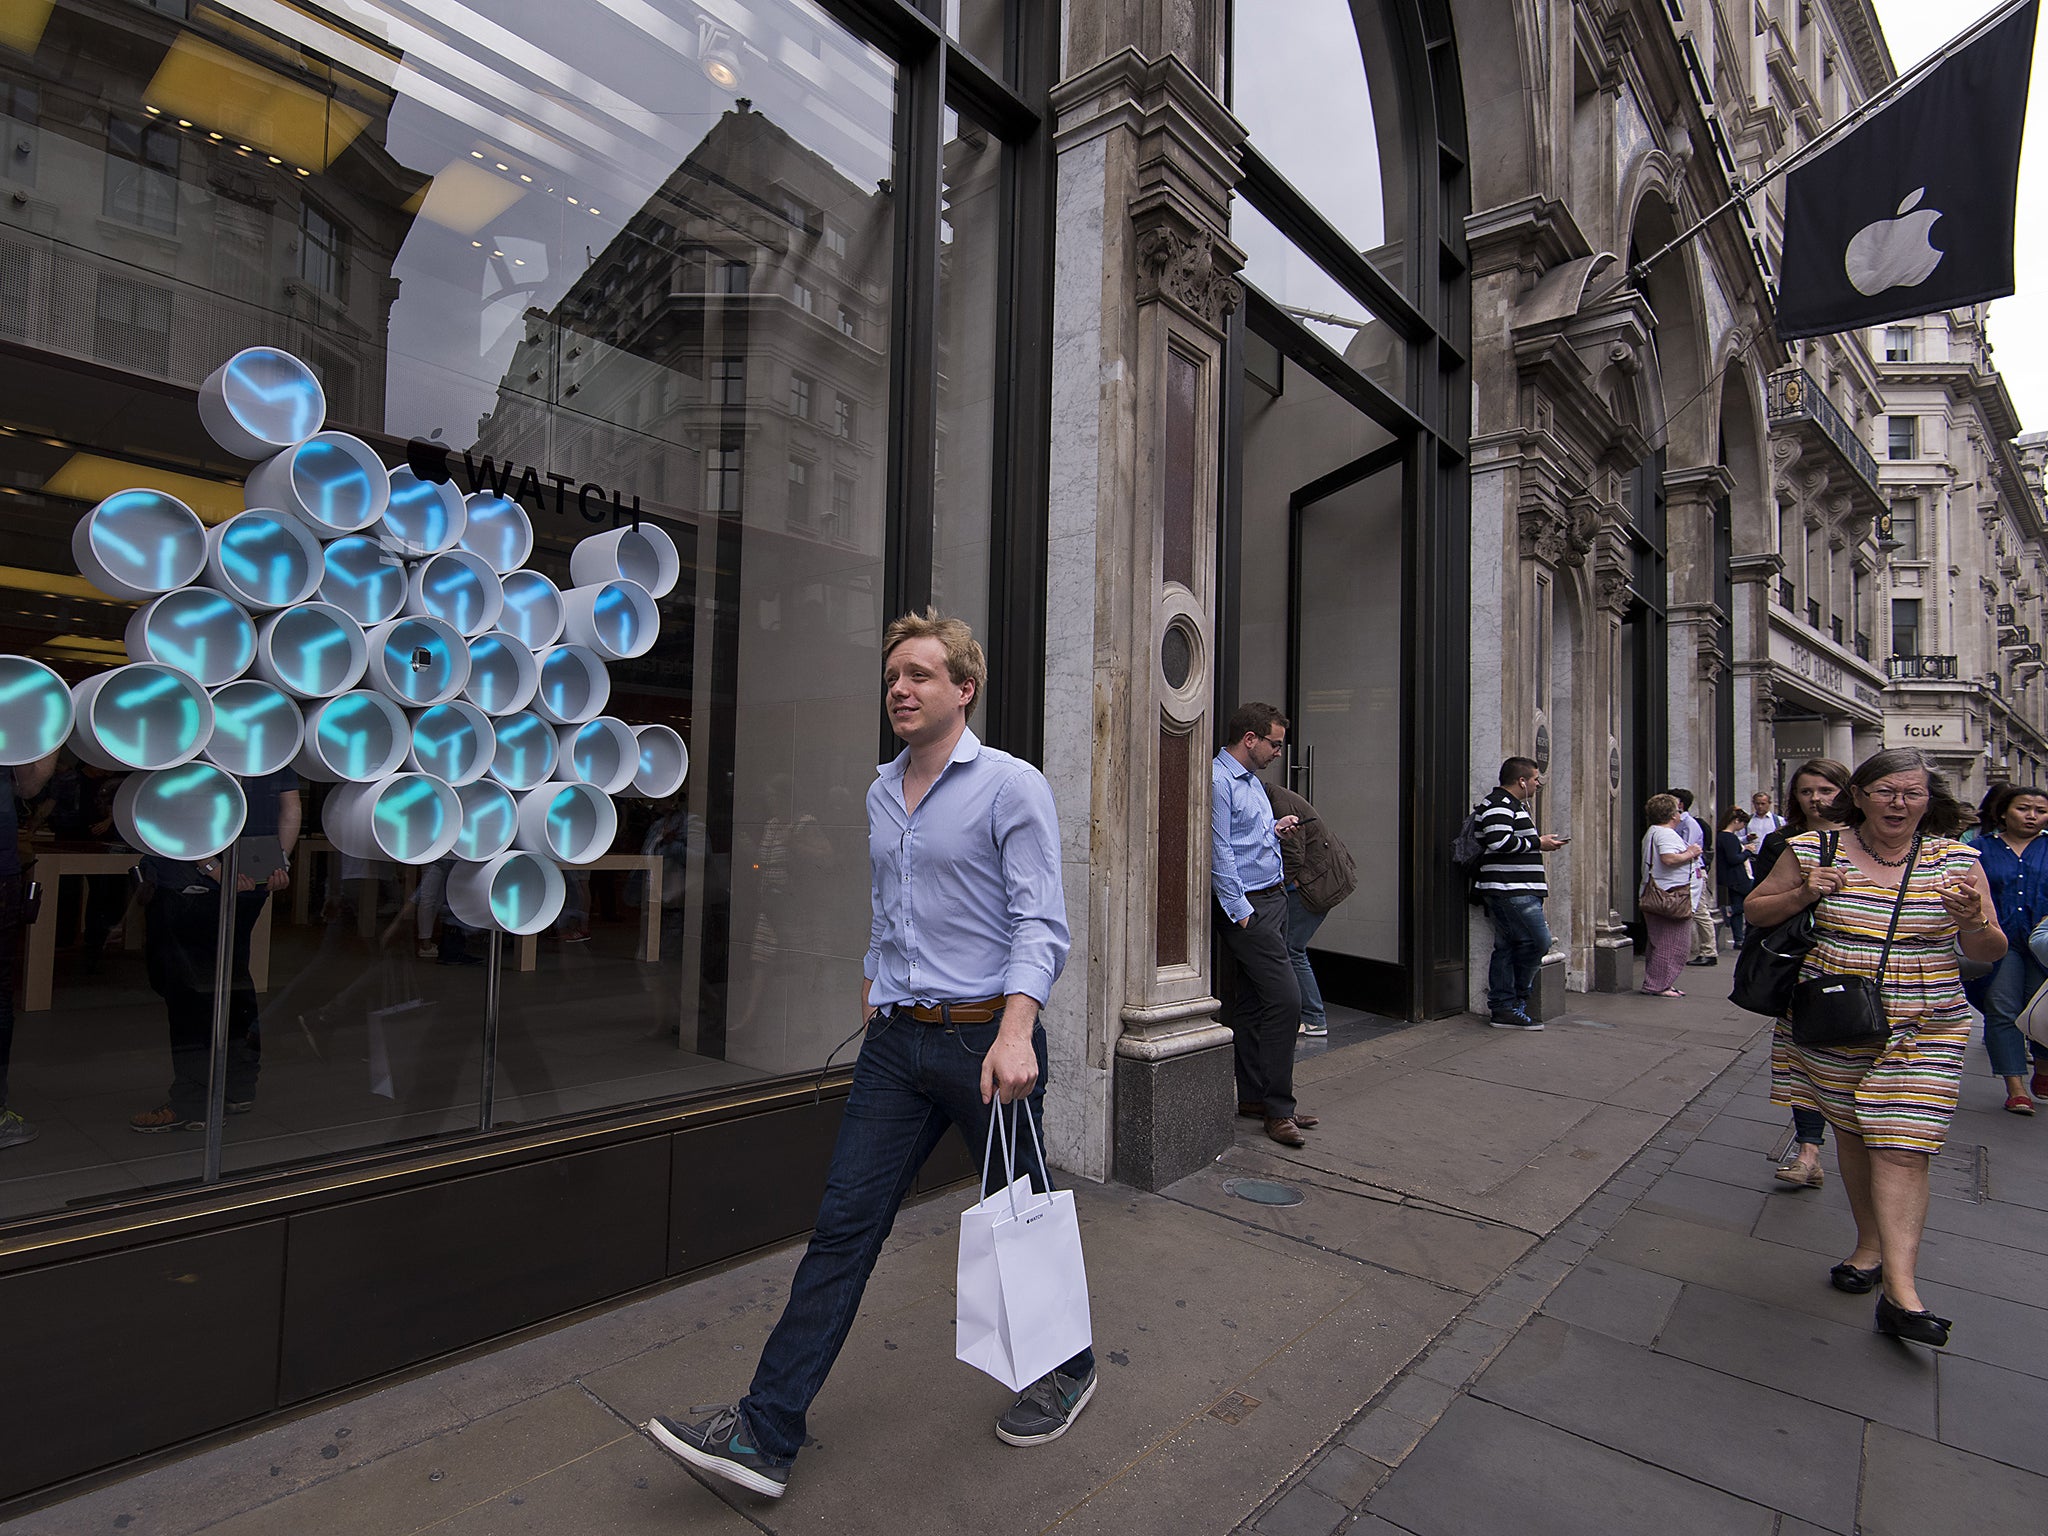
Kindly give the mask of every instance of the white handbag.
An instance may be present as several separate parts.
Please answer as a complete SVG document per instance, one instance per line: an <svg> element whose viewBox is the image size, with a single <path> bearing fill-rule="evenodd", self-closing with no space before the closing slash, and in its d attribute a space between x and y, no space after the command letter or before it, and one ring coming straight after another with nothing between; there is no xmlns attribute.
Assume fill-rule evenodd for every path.
<svg viewBox="0 0 2048 1536"><path fill-rule="evenodd" d="M2048 984L2044 984L2032 997L2015 1022L2029 1041L2038 1046L2048 1049Z"/></svg>
<svg viewBox="0 0 2048 1536"><path fill-rule="evenodd" d="M956 1357L1019 1392L1091 1344L1093 1322L1072 1191L1033 1192L1028 1171L1020 1178L1014 1169L1014 1122L1002 1136L1007 1185L966 1210L961 1219L956 1297ZM993 1106L981 1188L986 1189L1004 1105ZM1043 1183L1051 1185L1029 1108L1020 1102L1012 1108L1030 1129Z"/></svg>

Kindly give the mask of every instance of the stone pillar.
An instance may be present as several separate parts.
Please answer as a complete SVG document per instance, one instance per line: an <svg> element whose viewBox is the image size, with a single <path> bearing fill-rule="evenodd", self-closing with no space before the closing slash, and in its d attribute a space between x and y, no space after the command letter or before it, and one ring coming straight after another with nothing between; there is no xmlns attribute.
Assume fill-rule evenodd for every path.
<svg viewBox="0 0 2048 1536"><path fill-rule="evenodd" d="M1065 78L1053 93L1058 167L1045 764L1062 812L1074 951L1056 1019L1049 1136L1064 1167L1156 1189L1205 1165L1230 1144L1235 1097L1230 1032L1218 1023L1209 965L1208 821L1220 436L1228 317L1242 294L1232 276L1243 261L1224 233L1243 132L1219 102L1221 6L1187 0L1153 1L1070 13Z"/></svg>
<svg viewBox="0 0 2048 1536"><path fill-rule="evenodd" d="M1622 838L1633 844L1639 808L1620 804L1619 790L1622 778L1617 711L1623 705L1615 696L1615 667L1621 624L1631 599L1630 582L1620 549L1611 546L1605 550L1596 577L1600 690L1609 701L1606 741L1608 762L1607 827L1603 846L1612 850ZM1607 886L1609 905L1596 929L1590 991L1616 993L1635 990L1635 948L1616 904L1633 896L1612 891L1610 874Z"/></svg>

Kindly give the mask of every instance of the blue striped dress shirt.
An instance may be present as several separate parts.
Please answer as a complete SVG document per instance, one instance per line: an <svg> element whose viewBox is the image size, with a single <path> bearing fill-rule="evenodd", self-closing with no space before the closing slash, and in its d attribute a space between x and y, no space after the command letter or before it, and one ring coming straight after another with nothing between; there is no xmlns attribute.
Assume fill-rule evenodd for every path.
<svg viewBox="0 0 2048 1536"><path fill-rule="evenodd" d="M1283 863L1270 802L1255 774L1226 751L1217 753L1212 765L1212 889L1218 902L1233 922L1240 922L1254 910L1245 893L1282 883Z"/></svg>

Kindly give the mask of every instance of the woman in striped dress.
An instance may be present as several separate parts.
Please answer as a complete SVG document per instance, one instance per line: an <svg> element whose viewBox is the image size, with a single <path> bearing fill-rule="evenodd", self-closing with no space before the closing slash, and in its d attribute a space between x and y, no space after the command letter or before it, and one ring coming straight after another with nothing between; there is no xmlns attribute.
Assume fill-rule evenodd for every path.
<svg viewBox="0 0 2048 1536"><path fill-rule="evenodd" d="M1880 1288L1875 1324L1880 1332L1937 1346L1946 1344L1951 1324L1923 1308L1914 1277L1929 1195L1928 1160L1939 1150L1956 1104L1973 1017L1961 990L1956 943L1973 959L1997 960L2006 948L1988 885L1973 850L1952 838L1968 817L1924 753L1902 748L1879 753L1857 768L1837 817L1846 825L1833 865L1820 866L1822 832L1800 833L1747 903L1750 922L1771 927L1814 905L1816 940L1800 975L1875 975L1896 901L1898 930L1878 984L1891 1034L1883 1046L1807 1047L1794 1043L1788 1023L1778 1024L1773 1041L1772 1102L1819 1111L1837 1130L1837 1157L1857 1227L1856 1249L1829 1275L1836 1288L1859 1295Z"/></svg>

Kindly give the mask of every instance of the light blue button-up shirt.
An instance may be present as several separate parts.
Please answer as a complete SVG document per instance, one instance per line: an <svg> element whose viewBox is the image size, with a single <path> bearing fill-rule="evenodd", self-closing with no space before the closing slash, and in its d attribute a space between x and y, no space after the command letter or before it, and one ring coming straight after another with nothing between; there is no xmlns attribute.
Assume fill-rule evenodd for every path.
<svg viewBox="0 0 2048 1536"><path fill-rule="evenodd" d="M1224 750L1213 759L1211 820L1212 846L1211 883L1215 897L1232 922L1241 922L1254 910L1245 893L1280 884L1283 879L1283 861L1269 800L1255 774Z"/></svg>
<svg viewBox="0 0 2048 1536"><path fill-rule="evenodd" d="M1035 766L985 745L965 729L949 761L914 812L907 810L902 783L911 757L908 748L882 767L866 798L870 839L872 926L864 967L870 1008L912 1003L967 1002L1020 992L1044 1004L1071 948L1060 866L1061 845L1051 790Z"/></svg>

